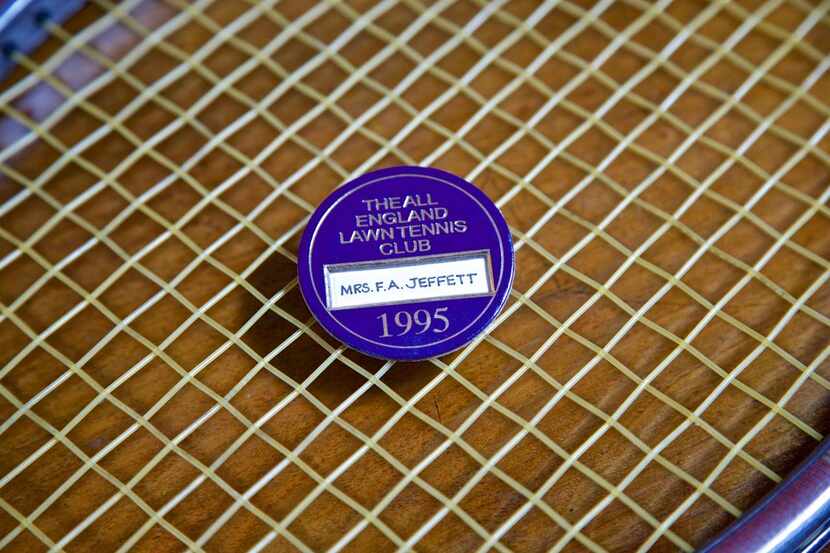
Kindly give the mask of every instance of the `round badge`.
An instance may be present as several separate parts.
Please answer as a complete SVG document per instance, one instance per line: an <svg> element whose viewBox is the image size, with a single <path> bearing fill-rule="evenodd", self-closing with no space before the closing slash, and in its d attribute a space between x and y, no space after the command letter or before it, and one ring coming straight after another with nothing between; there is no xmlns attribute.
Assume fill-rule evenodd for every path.
<svg viewBox="0 0 830 553"><path fill-rule="evenodd" d="M300 244L298 266L300 290L313 315L330 334L356 350L384 359L415 360L436 357L463 347L484 330L502 309L509 293L514 274L515 260L509 230L501 212L485 194L462 178L438 169L415 167L395 167L371 172L343 185L324 200L311 217Z"/></svg>

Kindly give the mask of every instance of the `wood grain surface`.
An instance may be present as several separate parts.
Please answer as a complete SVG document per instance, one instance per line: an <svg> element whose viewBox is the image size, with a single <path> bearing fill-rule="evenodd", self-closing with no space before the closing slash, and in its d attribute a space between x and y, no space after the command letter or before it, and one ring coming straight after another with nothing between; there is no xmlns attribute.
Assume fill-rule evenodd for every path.
<svg viewBox="0 0 830 553"><path fill-rule="evenodd" d="M539 42L554 42L578 24L590 1L558 5L463 86L459 80L540 5L529 1L508 2L368 121L352 124L487 7L475 2L454 2L341 95L337 88L429 8L415 0L393 5L335 50L330 46L375 5L366 0L330 4L319 16L161 141L156 135L313 6L309 2L280 1L164 87L150 88L242 14L259 8L247 2L219 0L187 13L185 22L144 52L127 70L71 106L65 96L113 70L84 48L116 62L147 43L145 34L179 17L184 7L171 0L141 2L126 15L94 2L60 28L0 88L14 91L82 30L105 18L111 21L68 58L1 102L0 145L6 149L35 132L39 136L0 164L0 258L0 387L0 540L11 533L80 470L81 474L4 547L9 553L48 550L35 528L56 544L120 491L104 513L61 548L67 551L115 551L196 478L208 473L160 521L154 520L130 550L157 553L190 549L169 527L195 541L253 485L265 484L202 545L204 551L248 551L303 500L357 451L366 450L286 527L312 551L325 551L365 518L337 495L344 494L369 511L440 444L452 442L378 514L379 521L405 542L443 506L431 489L450 499L547 403L570 381L570 391L467 492L457 506L490 534L529 500L512 481L532 494L569 462L540 500L572 525L589 513L624 478L737 368L740 374L646 468L578 533L606 551L635 551L655 530L642 511L660 524L700 486L705 490L669 527L676 540L661 534L650 550L671 551L700 546L735 519L723 503L744 511L808 454L830 427L830 363L817 359L829 344L830 285L817 287L772 342L762 340L830 266L830 218L821 197L830 183L830 137L821 135L796 164L646 312L612 348L601 349L698 249L829 120L830 77L823 75L743 153L734 152L830 53L830 23L824 14L747 92L741 87L820 3L782 2L663 111L658 106L762 3L726 3L687 40L530 179L522 178L679 34L676 30L711 6L703 2L677 0L652 18L517 141L476 173L472 181L495 200L511 194L501 207L517 241L533 233L518 250L512 313L475 347L439 360L392 365L340 347L312 320L295 283L297 243L308 211L367 161L456 82L449 99L371 165L420 164L544 51ZM647 12L645 2L615 2L503 99L430 165L466 176L582 71L625 28ZM568 532L535 505L499 539L503 551L547 551ZM415 544L417 551L474 552L485 540L453 510ZM689 333L741 278L750 280L655 378L653 371ZM395 542L373 522L345 547L350 551L393 551ZM716 109L740 98L678 160L664 162ZM671 226L611 287L601 285L667 220ZM597 225L662 164L665 170L601 232ZM282 401L283 405L215 470L208 469L247 429ZM654 112L657 119L599 172L595 169L631 131ZM522 375L462 433L454 434L492 393L519 370ZM750 268L812 207L814 211L759 272ZM434 379L441 380L375 442L367 440ZM528 296L535 283L579 241L594 232L594 238ZM586 442L634 392L640 394L601 436ZM782 410L775 404L806 369L812 372ZM706 181L707 189L678 220L669 216ZM265 551L298 550L281 531ZM119 122L115 114L146 92L141 108ZM764 429L744 443L743 438L772 408L776 411ZM255 115L236 132L219 134L253 107ZM561 544L567 552L588 551L585 541L572 537ZM710 483L707 478L739 443L741 450ZM325 109L297 130L290 126L325 101ZM178 169L208 143L210 151L188 170ZM322 51L323 62L297 79L298 71ZM256 104L281 84L286 91L266 106ZM44 130L32 130L63 106L67 110ZM237 224L242 228L216 249L207 250ZM263 481L299 445L299 456ZM587 178L582 190L562 205L556 203ZM730 155L737 163L707 182ZM184 440L179 434L217 406ZM764 351L746 366L740 364L761 343ZM281 137L281 144L255 163L256 156ZM112 229L106 225L132 207L131 214ZM234 185L214 192L241 171ZM81 142L102 127L99 139Z"/></svg>

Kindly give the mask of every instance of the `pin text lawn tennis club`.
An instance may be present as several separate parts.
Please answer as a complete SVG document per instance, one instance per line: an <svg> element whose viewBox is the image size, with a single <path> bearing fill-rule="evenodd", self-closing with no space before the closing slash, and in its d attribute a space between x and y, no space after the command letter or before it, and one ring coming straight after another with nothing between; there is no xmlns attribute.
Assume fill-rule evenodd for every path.
<svg viewBox="0 0 830 553"><path fill-rule="evenodd" d="M510 289L516 266L509 231L501 213L483 192L460 177L433 168L395 167L371 172L345 184L328 196L313 214L301 240L298 266L300 289L313 315L330 334L356 350L384 359L415 360L439 356L462 347L482 332L502 309Z"/></svg>

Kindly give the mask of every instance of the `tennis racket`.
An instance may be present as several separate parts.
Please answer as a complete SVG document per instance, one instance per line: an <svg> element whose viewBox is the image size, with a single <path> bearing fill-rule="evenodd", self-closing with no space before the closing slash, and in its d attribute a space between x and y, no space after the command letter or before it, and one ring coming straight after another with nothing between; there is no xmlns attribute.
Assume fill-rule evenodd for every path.
<svg viewBox="0 0 830 553"><path fill-rule="evenodd" d="M439 552L820 551L828 535L829 458L822 438L830 428L830 2L803 0L727 2L671 1L229 0L5 1L0 17L0 551L430 551ZM457 353L415 364L372 359L343 346L317 325L300 296L296 276L298 240L314 208L339 185L370 170L393 165L430 165L467 178L497 203L511 228L518 268L508 304L486 332Z"/></svg>

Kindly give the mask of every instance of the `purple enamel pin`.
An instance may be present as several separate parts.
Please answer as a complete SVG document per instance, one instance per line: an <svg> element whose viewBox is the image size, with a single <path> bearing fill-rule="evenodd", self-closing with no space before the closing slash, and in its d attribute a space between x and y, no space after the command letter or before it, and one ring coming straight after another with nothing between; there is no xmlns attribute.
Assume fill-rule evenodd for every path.
<svg viewBox="0 0 830 553"><path fill-rule="evenodd" d="M508 227L500 211L484 193L458 176L437 169L402 166L373 171L343 185L324 200L312 216L300 242L298 268L301 293L314 316L329 333L352 348L382 359L415 360L437 357L460 348L486 329L505 304L514 276L515 259Z"/></svg>

